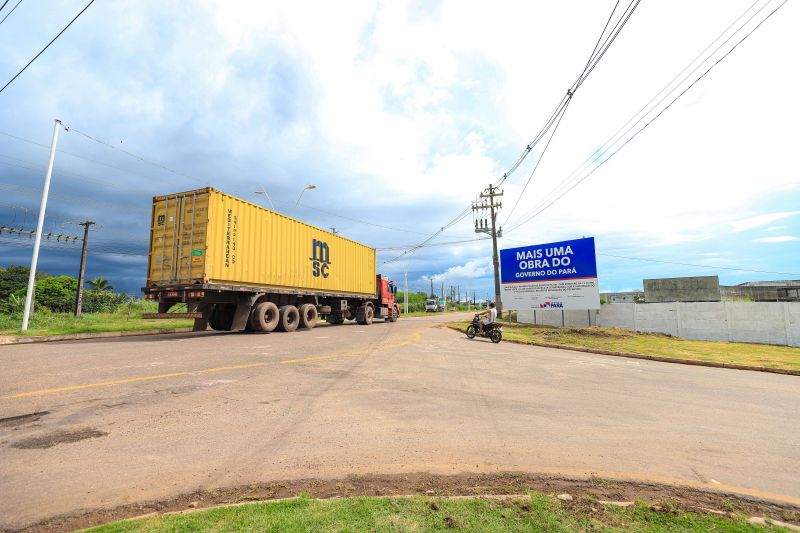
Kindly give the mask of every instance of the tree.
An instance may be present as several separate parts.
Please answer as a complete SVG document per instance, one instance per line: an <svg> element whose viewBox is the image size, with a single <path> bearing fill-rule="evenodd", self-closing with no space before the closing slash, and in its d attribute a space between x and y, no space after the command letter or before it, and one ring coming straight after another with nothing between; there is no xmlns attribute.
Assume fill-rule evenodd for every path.
<svg viewBox="0 0 800 533"><path fill-rule="evenodd" d="M112 291L114 290L113 286L109 285L109 281L102 277L96 277L88 281L90 285L92 291Z"/></svg>
<svg viewBox="0 0 800 533"><path fill-rule="evenodd" d="M6 270L0 270L0 300L6 300L10 295L15 293L20 289L26 289L30 271L30 267L11 265ZM49 277L47 273L41 272L37 272L36 279L39 280ZM23 296L24 299L24 291Z"/></svg>
<svg viewBox="0 0 800 533"><path fill-rule="evenodd" d="M69 312L73 307L77 290L77 280L69 276L58 276L56 277L47 277L36 282L35 289L35 305L38 309L44 307L54 312ZM14 292L16 296L24 298L27 288L23 287Z"/></svg>

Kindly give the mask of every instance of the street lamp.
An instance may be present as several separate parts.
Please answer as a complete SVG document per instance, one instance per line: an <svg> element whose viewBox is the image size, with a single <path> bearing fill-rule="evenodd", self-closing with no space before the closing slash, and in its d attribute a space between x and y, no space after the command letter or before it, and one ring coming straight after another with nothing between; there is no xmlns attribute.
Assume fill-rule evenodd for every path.
<svg viewBox="0 0 800 533"><path fill-rule="evenodd" d="M296 210L305 191L306 190L316 189L316 185L312 185L308 184L310 185L306 185L299 195L297 200L293 208L293 212Z"/></svg>
<svg viewBox="0 0 800 533"><path fill-rule="evenodd" d="M270 205L272 210L275 211L275 208L272 202L270 197L263 186L262 186L260 190L255 191L254 194L263 194L267 199Z"/></svg>

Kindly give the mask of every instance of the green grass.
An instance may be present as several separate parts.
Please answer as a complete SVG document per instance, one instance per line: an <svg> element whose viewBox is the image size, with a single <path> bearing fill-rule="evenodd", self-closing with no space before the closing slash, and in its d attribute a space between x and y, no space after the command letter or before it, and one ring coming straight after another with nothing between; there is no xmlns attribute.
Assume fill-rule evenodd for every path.
<svg viewBox="0 0 800 533"><path fill-rule="evenodd" d="M255 531L294 532L316 531L335 532L388 531L403 532L454 531L479 531L484 532L529 531L567 532L580 531L633 532L712 531L719 532L782 531L773 527L763 528L748 524L745 517L729 518L690 512L671 506L656 512L643 502L627 508L602 505L583 497L564 506L555 497L534 493L528 497L512 500L480 499L449 499L425 497L391 498L359 497L318 501L307 497L283 501L259 503L112 523L90 530L100 532L136 532Z"/></svg>
<svg viewBox="0 0 800 533"><path fill-rule="evenodd" d="M449 310L445 312L434 312L418 311L406 313L402 313L401 317L405 316L408 317L430 316L434 316L453 313L464 312L466 309L462 310L458 310L454 311ZM400 305L402 311L402 301Z"/></svg>
<svg viewBox="0 0 800 533"><path fill-rule="evenodd" d="M156 306L150 302L142 302L138 301L130 305L122 305L113 312L103 313L85 313L77 319L70 313L51 313L47 312L35 313L31 318L26 336L71 334L76 333L125 331L136 330L191 327L194 321L190 319L184 319L146 320L141 318L142 312L155 312ZM0 335L21 335L21 314L0 314Z"/></svg>
<svg viewBox="0 0 800 533"><path fill-rule="evenodd" d="M504 324L504 340L522 343L542 343L634 353L655 356L713 362L795 370L800 370L800 348L794 347L759 344L687 340L656 333L640 333L618 328L565 328L520 324ZM463 331L468 326L469 322L459 322L451 324Z"/></svg>

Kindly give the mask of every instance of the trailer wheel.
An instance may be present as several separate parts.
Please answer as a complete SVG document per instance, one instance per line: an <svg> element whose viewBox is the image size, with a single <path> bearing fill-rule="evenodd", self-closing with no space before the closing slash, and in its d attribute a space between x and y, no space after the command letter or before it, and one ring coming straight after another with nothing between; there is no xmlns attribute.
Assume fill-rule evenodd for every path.
<svg viewBox="0 0 800 533"><path fill-rule="evenodd" d="M292 305L280 306L279 313L278 328L280 331L291 332L296 330L300 321L300 317L298 309Z"/></svg>
<svg viewBox="0 0 800 533"><path fill-rule="evenodd" d="M370 325L372 322L374 314L374 309L370 306L364 306L357 311L356 316L356 321L361 325Z"/></svg>
<svg viewBox="0 0 800 533"><path fill-rule="evenodd" d="M236 307L234 304L216 304L212 310L209 319L209 324L212 329L218 331L230 331L233 324L233 320Z"/></svg>
<svg viewBox="0 0 800 533"><path fill-rule="evenodd" d="M279 319L279 311L277 305L268 301L264 301L255 305L250 315L249 322L252 328L256 331L267 333L274 331L278 325Z"/></svg>
<svg viewBox="0 0 800 533"><path fill-rule="evenodd" d="M340 325L344 323L344 318L341 313L332 313L327 316L326 320L328 324L335 325Z"/></svg>
<svg viewBox="0 0 800 533"><path fill-rule="evenodd" d="M314 328L316 326L318 315L318 313L315 305L308 303L300 306L299 311L300 327L308 329Z"/></svg>

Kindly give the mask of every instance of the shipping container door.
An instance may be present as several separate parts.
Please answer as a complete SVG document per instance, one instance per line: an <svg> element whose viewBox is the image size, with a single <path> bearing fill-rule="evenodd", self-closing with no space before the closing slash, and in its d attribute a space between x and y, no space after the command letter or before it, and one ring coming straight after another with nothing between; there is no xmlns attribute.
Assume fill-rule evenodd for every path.
<svg viewBox="0 0 800 533"><path fill-rule="evenodd" d="M149 278L151 284L189 283L203 279L206 252L205 239L207 220L208 194L194 192L185 194L173 195L158 199L154 205L152 224L152 243Z"/></svg>
<svg viewBox="0 0 800 533"><path fill-rule="evenodd" d="M175 278L182 283L192 283L204 280L205 264L207 252L206 241L206 233L208 218L209 195L206 191L186 193L180 196L180 219L178 233L179 237L175 247L178 252L177 262L173 269Z"/></svg>

